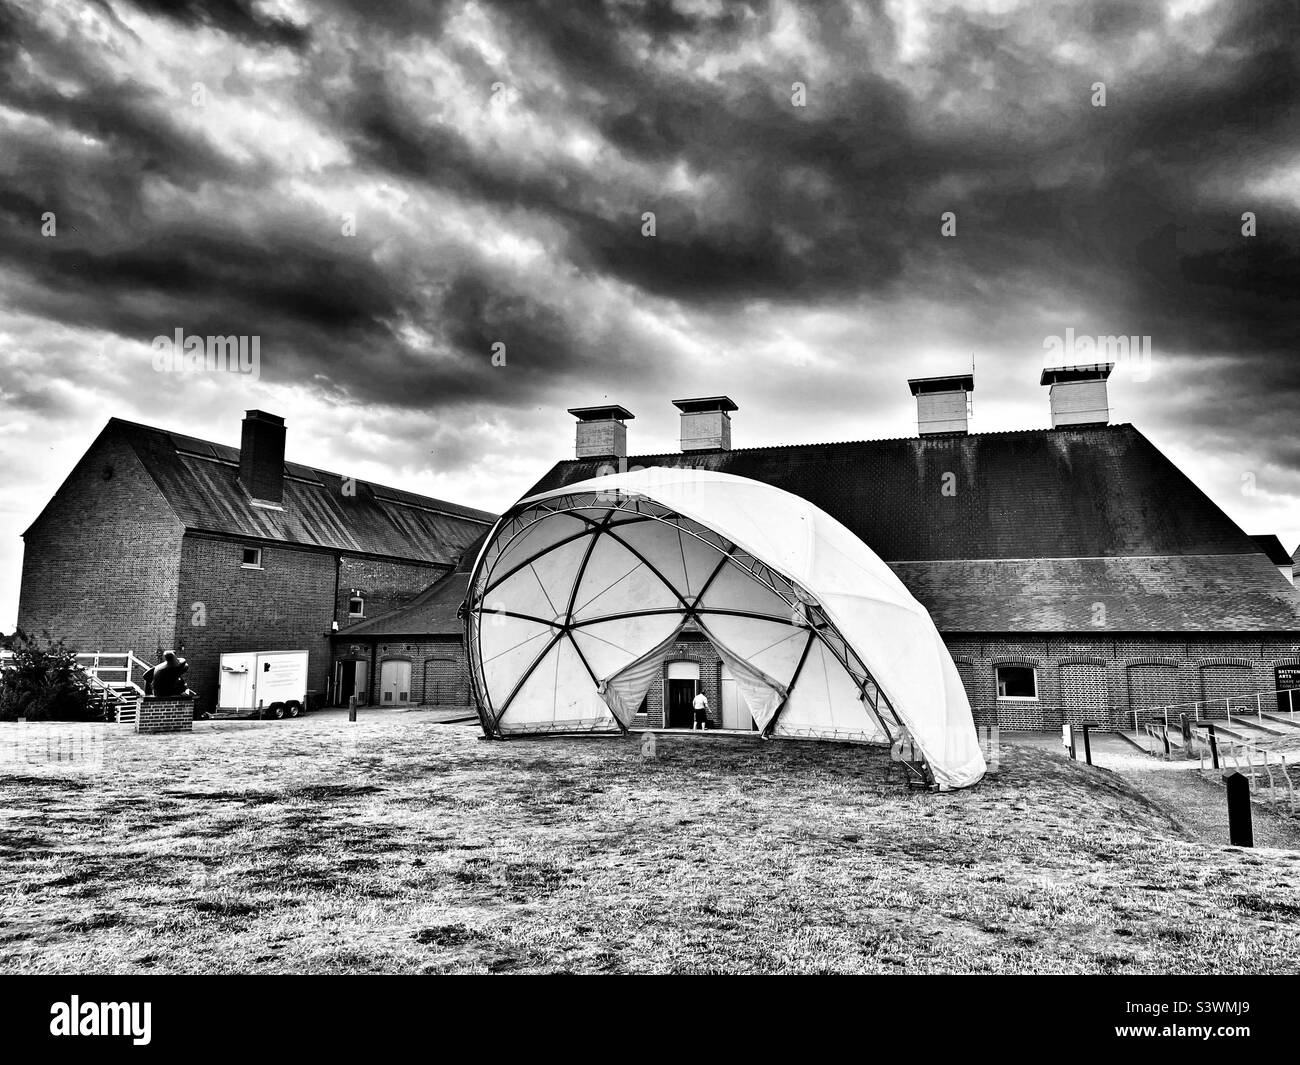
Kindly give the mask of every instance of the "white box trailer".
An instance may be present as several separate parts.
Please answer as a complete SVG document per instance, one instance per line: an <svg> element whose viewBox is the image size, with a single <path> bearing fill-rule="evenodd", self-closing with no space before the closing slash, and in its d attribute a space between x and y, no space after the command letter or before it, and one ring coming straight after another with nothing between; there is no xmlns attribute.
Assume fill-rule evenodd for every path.
<svg viewBox="0 0 1300 1065"><path fill-rule="evenodd" d="M220 656L219 683L217 710L218 716L297 717L307 707L308 651L303 650L226 653Z"/></svg>

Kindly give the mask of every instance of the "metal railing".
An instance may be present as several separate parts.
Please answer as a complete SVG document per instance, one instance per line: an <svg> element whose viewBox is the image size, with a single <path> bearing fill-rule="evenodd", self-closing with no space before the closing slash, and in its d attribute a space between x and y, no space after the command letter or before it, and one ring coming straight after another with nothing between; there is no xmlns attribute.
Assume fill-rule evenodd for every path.
<svg viewBox="0 0 1300 1065"><path fill-rule="evenodd" d="M973 708L977 724L995 722L1004 729L1016 729L1005 718L1020 708L1038 722L1024 727L1039 730L1068 725L1128 732L1140 738L1161 735L1148 732L1146 726L1157 725L1174 735L1180 731L1182 714L1186 714L1192 726L1207 721L1225 721L1230 729L1238 719L1267 731L1269 721L1300 727L1300 688L1279 688L1271 690L1134 708L1118 705L1068 706L1028 703L1022 706L975 704ZM1280 730L1277 739L1282 739L1284 730Z"/></svg>
<svg viewBox="0 0 1300 1065"><path fill-rule="evenodd" d="M1285 753L1264 748L1247 741L1222 736L1218 741L1220 769L1226 769L1230 760L1234 770L1249 776L1252 795L1264 795L1273 806L1284 800L1290 813L1296 813L1296 785L1291 776L1297 769L1294 759L1289 764ZM1205 771L1205 752L1201 751L1201 770ZM1261 785L1266 777L1268 784L1266 792Z"/></svg>
<svg viewBox="0 0 1300 1065"><path fill-rule="evenodd" d="M1151 743L1149 752L1155 757L1170 757L1172 752L1171 742L1169 738L1170 730L1167 725L1147 723L1144 729L1145 735Z"/></svg>
<svg viewBox="0 0 1300 1065"><path fill-rule="evenodd" d="M1266 714L1286 714L1293 723L1300 723L1296 715L1300 710L1300 689L1281 688L1272 690L1135 709L1124 711L1133 717L1133 732L1142 732L1140 716L1162 716L1165 727L1169 727L1171 713L1176 721L1183 712L1189 713L1194 721L1222 712L1230 725L1235 711L1237 717L1254 717L1261 725ZM1271 696L1273 702L1266 711L1262 702Z"/></svg>

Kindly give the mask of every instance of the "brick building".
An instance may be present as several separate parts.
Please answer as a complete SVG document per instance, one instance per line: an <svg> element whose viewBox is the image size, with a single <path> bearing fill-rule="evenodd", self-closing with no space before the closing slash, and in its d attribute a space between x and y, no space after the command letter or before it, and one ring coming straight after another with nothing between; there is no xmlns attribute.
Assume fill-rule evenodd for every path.
<svg viewBox="0 0 1300 1065"><path fill-rule="evenodd" d="M360 673L374 677L391 676L406 685L381 684L376 696L379 705L399 705L406 700L413 704L467 706L471 701L464 641L464 624L457 612L465 598L469 573L483 537L465 549L456 569L435 581L404 605L340 631L333 639L335 670L340 676Z"/></svg>
<svg viewBox="0 0 1300 1065"><path fill-rule="evenodd" d="M360 696L381 702L382 676L352 669L346 679L331 662L331 635L404 605L453 569L467 545L484 535L493 514L284 461L284 420L260 411L248 411L237 448L112 418L26 533L18 626L33 633L47 630L81 652L128 652L148 660L173 647L189 659L198 712L214 708L220 653L256 650L310 651L310 686L337 703L358 688Z"/></svg>
<svg viewBox="0 0 1300 1065"><path fill-rule="evenodd" d="M1155 707L1202 702L1202 714L1221 714L1229 697L1254 710L1257 694L1300 685L1300 596L1266 552L1132 425L1109 425L1107 381L1111 366L1103 365L1044 371L1040 383L1050 387L1051 429L969 434L966 396L974 388L970 375L912 380L920 432L918 438L732 449L731 417L738 407L726 396L677 401L682 420L682 452L628 457L626 447L628 412L620 407L577 408L577 458L557 463L526 496L624 468L663 466L715 470L762 481L806 498L847 526L887 562L932 616L960 671L979 724L1052 729L1067 720L1130 728ZM647 726L678 725L683 696L698 686L709 696L713 721L718 724L726 673L709 643L685 634L643 707Z"/></svg>

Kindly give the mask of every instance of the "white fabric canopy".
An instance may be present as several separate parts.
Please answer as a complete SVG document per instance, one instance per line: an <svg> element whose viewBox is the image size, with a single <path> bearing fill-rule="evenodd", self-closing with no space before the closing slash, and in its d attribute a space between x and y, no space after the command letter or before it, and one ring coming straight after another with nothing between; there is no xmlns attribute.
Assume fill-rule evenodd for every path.
<svg viewBox="0 0 1300 1065"><path fill-rule="evenodd" d="M585 481L523 500L498 521L476 561L467 605L471 675L484 729L497 736L543 731L621 729L627 727L685 628L709 639L735 678L760 730L771 735L895 744L910 735L935 783L944 788L972 785L986 770L961 679L929 615L882 560L845 527L809 502L773 486L728 474L688 469L652 468Z"/></svg>
<svg viewBox="0 0 1300 1065"><path fill-rule="evenodd" d="M600 682L598 689L613 713L625 726L631 724L638 708L656 679L673 649L678 633L675 632L641 658L634 661L611 677Z"/></svg>

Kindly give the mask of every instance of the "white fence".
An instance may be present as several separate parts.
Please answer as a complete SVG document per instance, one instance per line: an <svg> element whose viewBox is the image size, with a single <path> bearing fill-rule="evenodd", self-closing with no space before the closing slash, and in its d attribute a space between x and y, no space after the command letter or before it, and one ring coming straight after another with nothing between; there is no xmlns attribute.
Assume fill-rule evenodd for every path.
<svg viewBox="0 0 1300 1065"><path fill-rule="evenodd" d="M143 687L134 679L137 674L142 678L151 665L135 656L133 651L121 652L96 652L78 653L74 656L78 667L100 687L126 693L143 694ZM0 650L0 673L7 669L15 656L12 651Z"/></svg>

